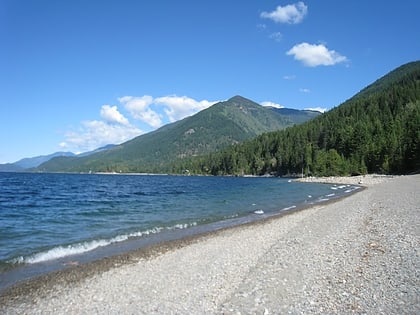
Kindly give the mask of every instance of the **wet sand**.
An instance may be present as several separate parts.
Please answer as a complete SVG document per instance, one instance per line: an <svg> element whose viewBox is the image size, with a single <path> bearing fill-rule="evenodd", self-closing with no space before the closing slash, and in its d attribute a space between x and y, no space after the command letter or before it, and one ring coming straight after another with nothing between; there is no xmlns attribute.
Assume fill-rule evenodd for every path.
<svg viewBox="0 0 420 315"><path fill-rule="evenodd" d="M381 313L420 314L419 291L420 260L417 250L419 246L420 175L389 178L368 176L362 179L362 183L367 189L336 202L317 206L267 220L165 243L83 265L74 264L69 269L46 275L11 288L0 293L0 314L78 314L83 313L134 314L202 314L357 313L377 314ZM348 183L348 178L333 178L335 183Z"/></svg>

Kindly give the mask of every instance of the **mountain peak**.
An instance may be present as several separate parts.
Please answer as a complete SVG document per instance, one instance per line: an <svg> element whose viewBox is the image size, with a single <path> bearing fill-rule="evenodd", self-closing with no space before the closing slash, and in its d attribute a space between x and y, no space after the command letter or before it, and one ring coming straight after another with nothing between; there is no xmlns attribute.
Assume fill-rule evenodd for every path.
<svg viewBox="0 0 420 315"><path fill-rule="evenodd" d="M227 100L213 105L187 118L162 127L155 131L139 136L112 149L94 153L94 154L73 159L56 159L40 166L43 171L94 172L102 171L162 173L168 171L176 162L178 166L184 163L183 159L195 156L208 154L255 137L260 134L286 128L296 123L291 115L286 116L262 106L257 103L238 95Z"/></svg>
<svg viewBox="0 0 420 315"><path fill-rule="evenodd" d="M252 101L242 96L238 95L235 96L227 100L230 102L252 102Z"/></svg>

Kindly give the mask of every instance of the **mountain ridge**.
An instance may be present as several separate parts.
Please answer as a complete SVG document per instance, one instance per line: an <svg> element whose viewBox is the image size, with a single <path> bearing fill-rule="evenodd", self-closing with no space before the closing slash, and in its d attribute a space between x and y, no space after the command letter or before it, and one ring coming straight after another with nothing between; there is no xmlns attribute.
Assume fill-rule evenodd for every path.
<svg viewBox="0 0 420 315"><path fill-rule="evenodd" d="M302 124L280 131L265 133L243 144L237 145L207 157L202 157L174 165L176 172L187 168L191 173L219 175L257 175L298 176L309 175L320 176L353 175L371 173L394 174L406 174L420 172L420 60L402 65L372 83L348 100L324 114Z"/></svg>
<svg viewBox="0 0 420 315"><path fill-rule="evenodd" d="M60 151L45 155L42 155L33 157L29 157L23 158L15 162L10 163L6 163L0 164L0 172L22 172L30 170L36 168L42 164L47 162L54 158L61 157L76 157L88 156L94 153L103 151L108 150L114 147L114 144L108 144L97 149L79 154L76 154L72 152L68 152Z"/></svg>
<svg viewBox="0 0 420 315"><path fill-rule="evenodd" d="M199 112L194 115L164 126L154 131L134 138L103 152L96 153L87 157L56 158L39 166L37 171L98 172L161 172L168 169L168 165L176 159L200 155L216 151L228 146L248 140L262 133L286 128L295 124L293 119L241 96L237 95L225 101L217 103ZM310 120L313 116L305 114Z"/></svg>

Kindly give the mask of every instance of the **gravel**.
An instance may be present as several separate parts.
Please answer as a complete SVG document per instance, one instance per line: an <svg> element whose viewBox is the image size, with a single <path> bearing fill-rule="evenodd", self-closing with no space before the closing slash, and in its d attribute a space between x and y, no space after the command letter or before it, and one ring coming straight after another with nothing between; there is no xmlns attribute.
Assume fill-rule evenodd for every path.
<svg viewBox="0 0 420 315"><path fill-rule="evenodd" d="M5 314L231 314L420 314L419 283L420 260L417 250L419 246L420 175L400 177L364 177L362 182L367 189L333 203L316 206L262 222L227 229L171 245L157 246L149 255L133 253L125 262L115 259L104 268L98 261L96 270L74 280L65 272L50 277L43 283L43 278L35 280L36 284L22 284L20 288L0 293L0 313ZM79 265L67 272L81 275L88 267ZM344 182L349 179L334 178L335 183Z"/></svg>

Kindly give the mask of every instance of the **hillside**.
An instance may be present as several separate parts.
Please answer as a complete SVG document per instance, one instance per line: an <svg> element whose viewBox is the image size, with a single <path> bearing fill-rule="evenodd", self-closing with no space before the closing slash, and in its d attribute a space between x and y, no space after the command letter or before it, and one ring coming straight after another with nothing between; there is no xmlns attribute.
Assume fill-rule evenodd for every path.
<svg viewBox="0 0 420 315"><path fill-rule="evenodd" d="M76 154L69 152L56 152L51 154L32 157L26 158L21 159L15 162L11 163L0 164L0 172L23 172L30 171L42 164L47 162L54 158L59 157L76 157ZM88 156L95 153L104 151L112 148L116 145L110 144L103 147L98 148L92 151L87 152L77 155L77 157Z"/></svg>
<svg viewBox="0 0 420 315"><path fill-rule="evenodd" d="M57 152L48 155L44 155L33 157L20 159L20 160L13 163L0 164L0 172L23 172L29 169L37 167L43 163L44 163L55 157L62 156L73 156L76 154L69 152Z"/></svg>
<svg viewBox="0 0 420 315"><path fill-rule="evenodd" d="M420 171L420 60L401 66L373 83L339 106L320 116L303 124L281 131L263 134L254 139L243 144L232 147L220 153L190 160L174 165L174 171L188 169L193 173L218 174L247 174L260 175L264 174L287 175L341 175L375 173L408 173Z"/></svg>
<svg viewBox="0 0 420 315"><path fill-rule="evenodd" d="M192 116L165 126L155 131L142 135L122 144L105 151L90 155L86 157L55 158L37 168L41 171L90 172L153 172L157 173L168 172L173 161L186 158L210 153L253 138L263 133L282 129L310 119L319 114L315 112L298 111L285 115L278 111L271 108L264 107L252 101L240 96L236 96L226 101L220 102Z"/></svg>

